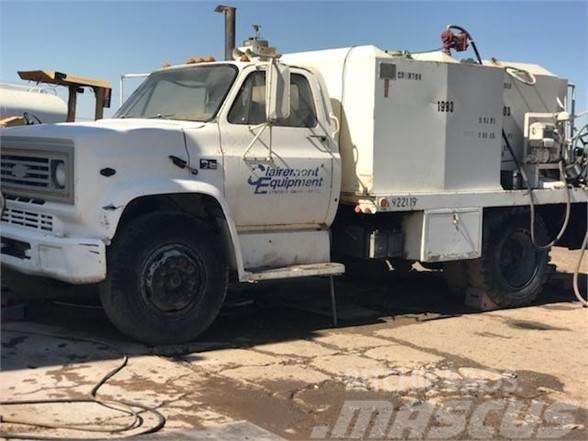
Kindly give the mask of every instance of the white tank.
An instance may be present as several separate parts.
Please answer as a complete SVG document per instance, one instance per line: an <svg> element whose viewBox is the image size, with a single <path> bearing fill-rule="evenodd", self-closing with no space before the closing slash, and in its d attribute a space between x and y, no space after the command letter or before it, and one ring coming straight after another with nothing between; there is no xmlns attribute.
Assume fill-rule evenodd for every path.
<svg viewBox="0 0 588 441"><path fill-rule="evenodd" d="M24 86L8 84L0 84L0 118L15 116L22 116L25 111L31 114L33 121L37 122L35 116L43 123L50 123L65 122L67 114L67 105L60 97L40 88L36 87Z"/></svg>

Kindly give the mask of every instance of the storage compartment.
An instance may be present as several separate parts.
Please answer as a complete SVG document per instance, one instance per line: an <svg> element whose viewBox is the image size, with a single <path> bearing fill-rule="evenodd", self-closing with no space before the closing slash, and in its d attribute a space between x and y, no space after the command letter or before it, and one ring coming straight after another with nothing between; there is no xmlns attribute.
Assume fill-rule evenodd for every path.
<svg viewBox="0 0 588 441"><path fill-rule="evenodd" d="M436 262L479 258L481 254L483 212L481 208L464 208L462 209L446 209L426 210L422 212L416 212L406 216L403 220L403 229L406 235L405 257L423 262Z"/></svg>

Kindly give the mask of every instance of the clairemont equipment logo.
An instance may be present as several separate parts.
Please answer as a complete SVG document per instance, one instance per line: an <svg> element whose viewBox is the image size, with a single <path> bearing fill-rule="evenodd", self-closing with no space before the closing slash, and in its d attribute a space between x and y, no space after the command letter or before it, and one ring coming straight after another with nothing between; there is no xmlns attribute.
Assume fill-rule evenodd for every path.
<svg viewBox="0 0 588 441"><path fill-rule="evenodd" d="M324 165L312 168L300 168L278 167L270 166L262 164L257 164L252 170L247 182L254 188L254 194L298 193L308 193L318 191L323 185L324 177L319 175L324 168Z"/></svg>

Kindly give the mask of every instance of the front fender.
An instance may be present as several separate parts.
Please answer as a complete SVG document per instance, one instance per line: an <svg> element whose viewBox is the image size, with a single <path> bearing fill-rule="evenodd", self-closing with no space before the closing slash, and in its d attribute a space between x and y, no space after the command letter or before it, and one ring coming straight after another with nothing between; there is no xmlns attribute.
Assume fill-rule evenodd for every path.
<svg viewBox="0 0 588 441"><path fill-rule="evenodd" d="M203 194L214 198L220 204L231 238L240 280L244 273L242 254L238 239L237 230L226 201L220 190L215 186L205 182L188 179L165 179L157 179L143 180L136 183L129 182L112 187L103 196L100 203L100 222L105 231L106 235L110 240L114 237L118 224L126 206L132 201L140 197L169 194Z"/></svg>

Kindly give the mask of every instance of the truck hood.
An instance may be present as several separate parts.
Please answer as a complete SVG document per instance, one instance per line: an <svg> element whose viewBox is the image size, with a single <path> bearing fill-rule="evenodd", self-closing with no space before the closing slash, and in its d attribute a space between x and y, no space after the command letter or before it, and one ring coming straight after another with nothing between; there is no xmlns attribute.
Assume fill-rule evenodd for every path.
<svg viewBox="0 0 588 441"><path fill-rule="evenodd" d="M184 129L196 129L206 127L206 123L199 122L181 121L158 119L104 119L99 121L34 125L16 127L0 130L0 136L36 137L72 139L77 146L77 141L90 141L96 138L110 138L132 134L140 136L144 135L148 140L149 132L176 132L180 132Z"/></svg>

